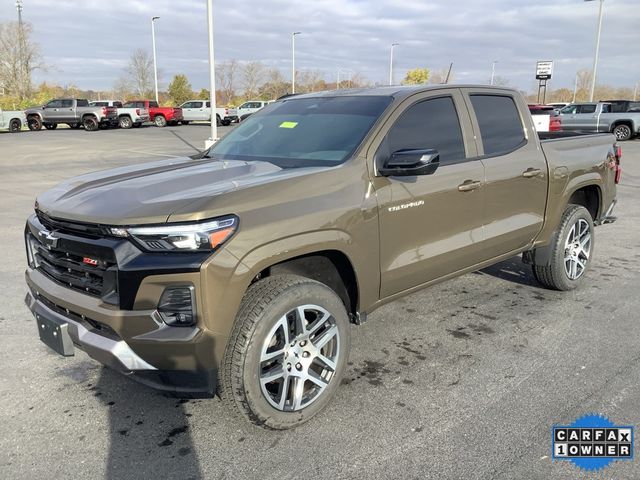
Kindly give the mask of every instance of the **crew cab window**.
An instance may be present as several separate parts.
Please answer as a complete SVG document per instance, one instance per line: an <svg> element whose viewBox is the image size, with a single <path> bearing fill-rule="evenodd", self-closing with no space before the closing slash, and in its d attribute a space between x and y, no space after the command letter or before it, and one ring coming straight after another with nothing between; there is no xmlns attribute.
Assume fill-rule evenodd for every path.
<svg viewBox="0 0 640 480"><path fill-rule="evenodd" d="M156 108L158 108L158 102L154 101L150 101L149 103L149 107Z"/></svg>
<svg viewBox="0 0 640 480"><path fill-rule="evenodd" d="M194 102L186 102L180 107L186 109L190 108L194 108L193 106Z"/></svg>
<svg viewBox="0 0 640 480"><path fill-rule="evenodd" d="M499 95L471 95L471 101L478 123L484 149L484 155L496 155L508 153L519 147L525 141L524 130L518 109L512 97Z"/></svg>
<svg viewBox="0 0 640 480"><path fill-rule="evenodd" d="M61 103L61 108L69 108L73 107L73 100L62 100ZM78 106L84 106L88 106L88 102L87 105L81 105L79 100L78 102Z"/></svg>
<svg viewBox="0 0 640 480"><path fill-rule="evenodd" d="M113 102L113 106L117 108L122 108L123 106L122 102L116 101L117 102Z"/></svg>
<svg viewBox="0 0 640 480"><path fill-rule="evenodd" d="M587 105L580 105L577 113L582 114L591 114L596 112L596 105L594 104L591 104Z"/></svg>
<svg viewBox="0 0 640 480"><path fill-rule="evenodd" d="M77 106L80 107L84 107L89 106L89 104L88 100L84 99L78 99L77 102ZM71 103L68 105L63 105L63 107L67 106L70 107L73 105L73 101L71 100L67 100ZM62 101L65 102L67 102L66 101Z"/></svg>
<svg viewBox="0 0 640 480"><path fill-rule="evenodd" d="M452 97L441 97L422 101L409 107L396 121L387 135L382 148L389 150L385 153L389 155L400 150L423 149L436 149L439 153L441 163L453 162L465 159L465 151L463 137L457 112Z"/></svg>
<svg viewBox="0 0 640 480"><path fill-rule="evenodd" d="M202 108L203 106L203 102L192 102L192 107L190 108Z"/></svg>
<svg viewBox="0 0 640 480"><path fill-rule="evenodd" d="M611 113L611 108L612 106L608 104L603 104L602 107L602 113Z"/></svg>
<svg viewBox="0 0 640 480"><path fill-rule="evenodd" d="M63 103L59 100L52 100L45 105L46 108L60 108L62 104Z"/></svg>
<svg viewBox="0 0 640 480"><path fill-rule="evenodd" d="M578 106L576 105L570 105L565 107L559 112L562 114L574 114L577 112Z"/></svg>

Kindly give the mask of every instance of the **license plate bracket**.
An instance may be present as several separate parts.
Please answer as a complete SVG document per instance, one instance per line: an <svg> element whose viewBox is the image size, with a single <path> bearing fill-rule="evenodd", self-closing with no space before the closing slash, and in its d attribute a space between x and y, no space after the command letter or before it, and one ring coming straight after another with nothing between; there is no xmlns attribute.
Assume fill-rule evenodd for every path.
<svg viewBox="0 0 640 480"><path fill-rule="evenodd" d="M49 347L61 355L66 356L74 356L74 348L72 340L68 332L68 323L60 320L43 315L39 312L36 316L40 340Z"/></svg>

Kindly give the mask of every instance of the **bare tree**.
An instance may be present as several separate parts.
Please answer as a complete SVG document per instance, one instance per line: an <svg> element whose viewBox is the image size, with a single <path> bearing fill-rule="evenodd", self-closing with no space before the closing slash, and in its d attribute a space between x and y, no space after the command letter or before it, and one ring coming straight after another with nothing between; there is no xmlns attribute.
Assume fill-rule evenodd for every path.
<svg viewBox="0 0 640 480"><path fill-rule="evenodd" d="M143 97L150 96L153 88L153 61L151 56L146 50L140 49L136 49L132 54L128 65L126 68L126 77L123 82L128 85L130 90L138 96Z"/></svg>
<svg viewBox="0 0 640 480"><path fill-rule="evenodd" d="M265 74L265 83L261 86L260 95L265 98L274 100L287 93L290 88L290 83L285 80L280 70L276 68L270 68Z"/></svg>
<svg viewBox="0 0 640 480"><path fill-rule="evenodd" d="M236 94L237 84L237 77L239 65L237 60L233 59L222 63L216 67L218 80L220 85L220 92L222 95L222 104L226 105L230 105Z"/></svg>
<svg viewBox="0 0 640 480"><path fill-rule="evenodd" d="M32 26L26 22L21 25L15 22L0 24L0 84L6 92L22 101L28 98L32 93L32 74L35 70L44 68L38 45L31 40Z"/></svg>
<svg viewBox="0 0 640 480"><path fill-rule="evenodd" d="M323 76L321 72L317 70L306 70L298 73L296 85L299 89L298 93L302 93L313 92L321 89L324 84L323 80Z"/></svg>
<svg viewBox="0 0 640 480"><path fill-rule="evenodd" d="M259 92L259 87L261 86L265 72L265 67L260 61L253 61L252 62L246 63L243 68L244 94L247 98L255 97Z"/></svg>

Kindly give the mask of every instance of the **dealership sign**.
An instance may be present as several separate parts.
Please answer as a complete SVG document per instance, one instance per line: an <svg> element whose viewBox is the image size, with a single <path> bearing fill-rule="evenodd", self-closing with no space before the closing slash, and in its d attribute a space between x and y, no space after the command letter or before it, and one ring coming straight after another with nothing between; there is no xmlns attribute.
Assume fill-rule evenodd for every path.
<svg viewBox="0 0 640 480"><path fill-rule="evenodd" d="M547 80L552 77L553 69L553 61L538 61L536 68L536 79L541 80Z"/></svg>

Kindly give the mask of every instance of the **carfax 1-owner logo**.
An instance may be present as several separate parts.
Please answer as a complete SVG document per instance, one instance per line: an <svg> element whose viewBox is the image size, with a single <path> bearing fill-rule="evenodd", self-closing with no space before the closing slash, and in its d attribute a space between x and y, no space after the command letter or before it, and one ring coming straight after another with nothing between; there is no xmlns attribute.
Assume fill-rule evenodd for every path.
<svg viewBox="0 0 640 480"><path fill-rule="evenodd" d="M589 471L600 470L608 466L615 460L633 460L634 454L634 430L632 426L626 426L616 425L607 418L600 415L587 415L578 419L570 425L564 426L555 425L552 429L552 459L557 460L568 460L574 463L577 467Z"/></svg>

